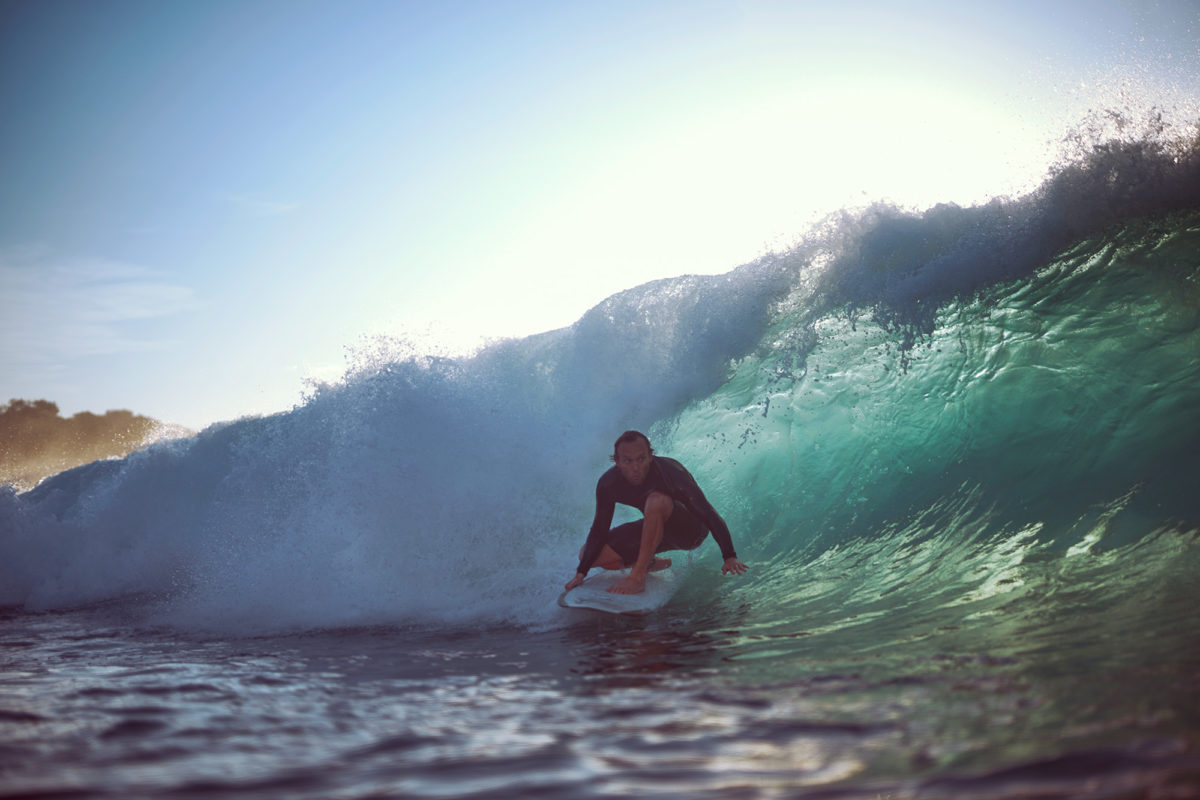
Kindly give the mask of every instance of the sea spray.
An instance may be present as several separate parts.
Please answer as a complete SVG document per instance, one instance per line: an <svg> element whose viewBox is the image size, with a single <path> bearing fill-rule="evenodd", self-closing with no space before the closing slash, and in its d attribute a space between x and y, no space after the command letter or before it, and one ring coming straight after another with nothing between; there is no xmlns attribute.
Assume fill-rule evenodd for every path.
<svg viewBox="0 0 1200 800"><path fill-rule="evenodd" d="M287 414L214 426L193 439L152 448L122 461L93 465L62 474L15 501L22 519L11 536L12 601L38 608L64 607L126 597L154 603L158 617L172 624L250 631L363 624L401 620L463 623L478 619L535 621L545 617L578 549L596 474L604 468L615 430L670 412L695 392L715 389L730 359L745 352L765 319L766 299L780 287L745 270L734 276L666 282L611 298L566 331L497 344L468 359L364 360L342 384L318 388L304 405ZM44 550L43 528L55 528L53 554Z"/></svg>

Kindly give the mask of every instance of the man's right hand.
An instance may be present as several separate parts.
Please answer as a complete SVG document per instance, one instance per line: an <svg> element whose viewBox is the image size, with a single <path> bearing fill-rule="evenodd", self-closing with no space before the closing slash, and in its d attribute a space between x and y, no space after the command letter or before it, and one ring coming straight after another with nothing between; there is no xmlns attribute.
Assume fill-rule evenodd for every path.
<svg viewBox="0 0 1200 800"><path fill-rule="evenodd" d="M565 589L569 591L579 586L584 582L585 576L583 573L576 573L575 577L565 584Z"/></svg>

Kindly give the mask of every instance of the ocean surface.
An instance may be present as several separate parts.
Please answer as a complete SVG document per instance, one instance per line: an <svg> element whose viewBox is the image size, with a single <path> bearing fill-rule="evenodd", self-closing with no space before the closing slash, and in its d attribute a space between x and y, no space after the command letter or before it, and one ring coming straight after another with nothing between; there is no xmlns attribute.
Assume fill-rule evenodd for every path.
<svg viewBox="0 0 1200 800"><path fill-rule="evenodd" d="M1200 148L1197 140L1144 133L1095 143L1058 167L1036 192L979 206L907 210L882 205L836 213L790 247L721 275L663 280L615 294L566 329L491 345L468 358L364 350L343 381L318 388L292 412L213 426L196 436L61 473L23 494L0 491L0 797L141 798L1118 798L1200 798ZM715 543L677 560L681 588L660 611L634 618L557 607L592 515L593 490L617 433L643 428L659 452L682 460L729 523L748 575L722 578Z"/></svg>

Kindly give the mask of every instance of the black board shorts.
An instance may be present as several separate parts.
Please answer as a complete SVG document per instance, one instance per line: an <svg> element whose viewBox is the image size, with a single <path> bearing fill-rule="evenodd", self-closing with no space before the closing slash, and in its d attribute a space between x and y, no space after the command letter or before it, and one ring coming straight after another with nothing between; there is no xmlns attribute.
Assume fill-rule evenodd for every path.
<svg viewBox="0 0 1200 800"><path fill-rule="evenodd" d="M699 520L680 503L676 501L672 512L666 522L663 536L655 552L660 553L671 550L693 550L701 544L708 532ZM636 520L611 529L605 542L623 559L626 566L631 566L636 562L640 550L643 524L645 520Z"/></svg>

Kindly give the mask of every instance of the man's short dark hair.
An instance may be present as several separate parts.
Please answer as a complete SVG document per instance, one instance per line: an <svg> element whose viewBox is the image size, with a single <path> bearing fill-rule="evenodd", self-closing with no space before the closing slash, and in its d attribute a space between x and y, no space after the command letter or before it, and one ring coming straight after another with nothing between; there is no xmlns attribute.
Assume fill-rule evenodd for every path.
<svg viewBox="0 0 1200 800"><path fill-rule="evenodd" d="M640 441L645 443L650 455L653 456L654 452L653 448L647 436L639 431L629 430L619 436L614 445L613 454L610 459L616 463L617 457L617 450L621 444L635 443Z"/></svg>

